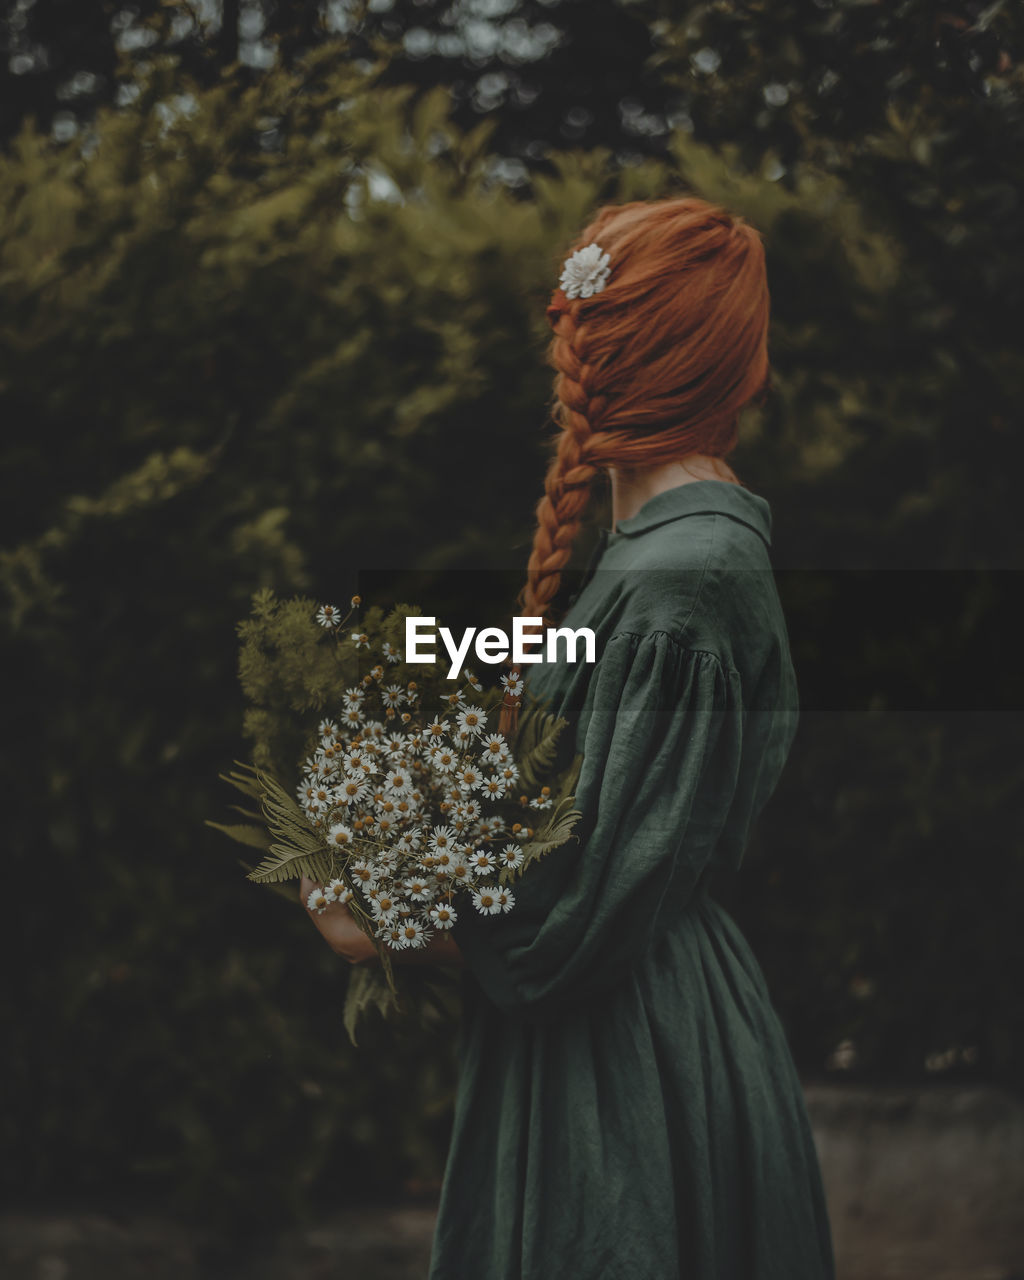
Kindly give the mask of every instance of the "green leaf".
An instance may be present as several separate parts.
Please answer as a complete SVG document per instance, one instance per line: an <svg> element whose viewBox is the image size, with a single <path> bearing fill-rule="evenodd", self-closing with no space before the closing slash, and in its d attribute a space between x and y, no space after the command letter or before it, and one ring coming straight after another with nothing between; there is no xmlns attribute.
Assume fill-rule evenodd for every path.
<svg viewBox="0 0 1024 1280"><path fill-rule="evenodd" d="M305 875L314 880L324 881L330 878L333 870L333 860L321 837L310 826L300 806L271 775L252 766L252 770L259 785L261 806L268 827L277 840L269 845L269 856L247 877L258 882L277 882Z"/></svg>
<svg viewBox="0 0 1024 1280"><path fill-rule="evenodd" d="M270 856L262 861L247 878L260 883L276 883L305 876L315 881L324 882L332 878L332 864L328 853L321 848L316 852L299 850L290 845L272 844L270 848Z"/></svg>
<svg viewBox="0 0 1024 1280"><path fill-rule="evenodd" d="M385 1019L398 1008L397 996L384 973L375 967L365 966L353 966L350 975L343 1008L343 1023L353 1046L357 1046L356 1029L360 1019L369 1008L376 1007Z"/></svg>
<svg viewBox="0 0 1024 1280"><path fill-rule="evenodd" d="M280 897L291 906L296 906L299 900L294 888L289 889L285 887L283 883L269 883L265 886L270 892ZM247 873L253 870L252 864L247 862L243 859L239 858L238 863Z"/></svg>
<svg viewBox="0 0 1024 1280"><path fill-rule="evenodd" d="M558 740L569 722L552 714L545 704L534 700L523 709L512 750L520 769L520 775L526 787L532 789L539 788L554 769L557 760Z"/></svg>
<svg viewBox="0 0 1024 1280"><path fill-rule="evenodd" d="M552 809L546 823L535 835L529 843L523 846L523 862L517 873L505 868L499 874L499 880L506 884L513 875L523 875L529 865L552 850L561 846L574 837L574 828L583 816L581 812L572 808L575 797L567 794Z"/></svg>
<svg viewBox="0 0 1024 1280"><path fill-rule="evenodd" d="M233 824L227 825L205 820L205 824L224 833L240 843L263 850L267 850L271 842L271 837L265 828L247 824Z"/></svg>

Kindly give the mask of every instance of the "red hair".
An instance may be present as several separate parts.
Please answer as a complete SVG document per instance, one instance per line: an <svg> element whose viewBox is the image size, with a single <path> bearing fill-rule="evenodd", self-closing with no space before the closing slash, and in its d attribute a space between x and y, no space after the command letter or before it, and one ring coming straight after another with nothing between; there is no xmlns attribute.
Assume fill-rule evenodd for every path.
<svg viewBox="0 0 1024 1280"><path fill-rule="evenodd" d="M763 243L759 232L723 207L690 195L602 207L568 251L596 242L609 257L610 274L601 292L571 299L558 287L546 312L553 331L546 360L555 370L552 417L561 428L545 478L545 493L536 506L537 524L525 582L517 597L520 616L540 616L546 624L597 476L609 467L654 466L694 453L724 458L736 445L739 410L767 389L769 377L767 346L769 300ZM502 719L507 731L517 720L507 701Z"/></svg>

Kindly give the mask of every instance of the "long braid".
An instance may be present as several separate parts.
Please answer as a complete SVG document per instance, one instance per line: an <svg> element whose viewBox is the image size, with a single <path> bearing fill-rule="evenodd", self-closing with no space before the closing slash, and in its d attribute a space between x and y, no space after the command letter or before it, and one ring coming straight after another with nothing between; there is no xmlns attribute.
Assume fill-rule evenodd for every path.
<svg viewBox="0 0 1024 1280"><path fill-rule="evenodd" d="M769 304L763 248L758 232L721 206L688 196L602 207L576 242L576 248L595 243L612 255L611 285L592 296L571 298L559 287L546 311L553 333L547 360L556 370L552 416L561 428L545 478L545 491L535 508L537 523L525 581L516 599L522 615L541 618L540 631L547 626L597 475L611 467L649 467L697 452L723 458L735 446L739 410L765 390L768 377L767 336ZM509 734L517 727L519 696L507 689L500 715L500 731ZM520 678L518 665L510 662L509 677Z"/></svg>
<svg viewBox="0 0 1024 1280"><path fill-rule="evenodd" d="M560 586L561 572L569 561L583 515L591 499L593 482L601 469L592 459L594 437L606 399L592 392L593 371L585 360L586 325L578 325L571 307L557 318L549 359L559 371L555 383L555 416L563 428L545 477L545 492L536 507L537 525L525 583L517 598L526 616L539 616L547 626L550 606Z"/></svg>
<svg viewBox="0 0 1024 1280"><path fill-rule="evenodd" d="M577 322L578 307L559 291L547 314L554 333L548 350L548 362L558 371L555 379L553 417L561 428L545 477L545 492L535 507L537 523L525 582L516 599L522 616L539 617L542 622L524 627L526 634L541 634L550 621L551 604L561 585L561 572L569 561L600 467L590 460L595 432L607 402L604 395L593 393L593 370L586 360L586 324ZM509 734L518 723L518 700L506 695L501 708L499 731ZM509 662L510 674L520 675L518 665Z"/></svg>

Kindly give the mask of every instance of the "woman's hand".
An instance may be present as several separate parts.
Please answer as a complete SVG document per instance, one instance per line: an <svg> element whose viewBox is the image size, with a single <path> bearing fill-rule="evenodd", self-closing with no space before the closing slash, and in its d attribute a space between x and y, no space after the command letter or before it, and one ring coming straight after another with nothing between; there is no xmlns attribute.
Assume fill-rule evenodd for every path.
<svg viewBox="0 0 1024 1280"><path fill-rule="evenodd" d="M310 910L306 904L313 889L319 887L318 883L306 877L302 877L299 890L300 900L319 931L334 951L353 964L366 963L379 960L379 954L374 943L359 926L347 905L335 902L326 907L322 913ZM392 952L391 963L412 964L463 964L462 954L453 937L445 931L438 931L425 947Z"/></svg>
<svg viewBox="0 0 1024 1280"><path fill-rule="evenodd" d="M378 958L376 946L358 924L347 905L337 902L332 903L320 913L305 906L313 889L319 887L317 883L307 877L302 877L299 890L300 900L316 927L334 951L353 964L364 963Z"/></svg>

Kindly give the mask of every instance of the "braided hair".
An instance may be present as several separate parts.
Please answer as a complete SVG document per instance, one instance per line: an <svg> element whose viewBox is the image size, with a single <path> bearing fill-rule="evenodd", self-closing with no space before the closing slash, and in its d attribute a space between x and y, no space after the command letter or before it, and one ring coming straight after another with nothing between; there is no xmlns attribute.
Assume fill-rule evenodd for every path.
<svg viewBox="0 0 1024 1280"><path fill-rule="evenodd" d="M551 418L560 427L536 510L537 523L524 584L517 597L518 612L550 624L561 579L593 493L595 479L612 467L656 466L695 453L723 458L736 446L738 412L767 389L770 375L767 348L769 301L763 244L758 231L722 206L688 195L602 207L580 234L570 251L596 242L610 258L610 278L598 293L570 298L559 286L546 311L553 332L546 359L555 372ZM516 727L517 699L506 696L500 722L505 733Z"/></svg>

